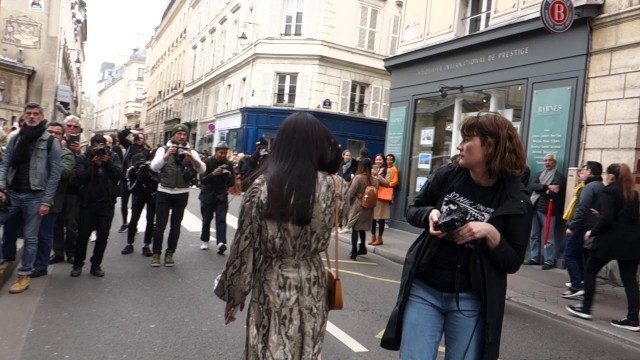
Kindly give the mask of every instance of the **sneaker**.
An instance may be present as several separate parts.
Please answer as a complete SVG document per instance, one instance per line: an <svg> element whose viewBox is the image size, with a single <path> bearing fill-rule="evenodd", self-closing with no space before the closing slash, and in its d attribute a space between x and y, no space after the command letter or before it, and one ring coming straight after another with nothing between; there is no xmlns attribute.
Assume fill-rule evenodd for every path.
<svg viewBox="0 0 640 360"><path fill-rule="evenodd" d="M565 306L566 310L573 315L581 318L589 320L592 319L592 314L591 316L590 311L586 311L582 306L583 305L580 304L576 305L569 305Z"/></svg>
<svg viewBox="0 0 640 360"><path fill-rule="evenodd" d="M72 277L79 277L81 275L82 271L82 267L75 267L75 265L70 273L71 278Z"/></svg>
<svg viewBox="0 0 640 360"><path fill-rule="evenodd" d="M222 243L221 243L217 245L218 250L217 252L219 255L223 255L227 248L226 244Z"/></svg>
<svg viewBox="0 0 640 360"><path fill-rule="evenodd" d="M161 266L160 259L160 254L158 253L154 253L153 255L152 253L151 266L154 267L159 267Z"/></svg>
<svg viewBox="0 0 640 360"><path fill-rule="evenodd" d="M123 233L127 231L128 229L128 224L123 224L118 230L119 233Z"/></svg>
<svg viewBox="0 0 640 360"><path fill-rule="evenodd" d="M541 268L543 270L547 270L551 269L555 267L553 264L548 263L544 263Z"/></svg>
<svg viewBox="0 0 640 360"><path fill-rule="evenodd" d="M616 327L625 329L636 332L640 331L640 324L638 320L631 320L626 317L624 319L618 320L612 320L610 324Z"/></svg>
<svg viewBox="0 0 640 360"><path fill-rule="evenodd" d="M12 294L16 294L21 293L25 291L29 288L30 282L30 280L29 275L18 275L18 277L14 284L10 287L9 293Z"/></svg>
<svg viewBox="0 0 640 360"><path fill-rule="evenodd" d="M347 227L343 227L345 228L341 228L339 231L339 233L346 233L351 232L352 229Z"/></svg>
<svg viewBox="0 0 640 360"><path fill-rule="evenodd" d="M35 278L48 275L48 271L45 269L34 269L29 276L31 278Z"/></svg>
<svg viewBox="0 0 640 360"><path fill-rule="evenodd" d="M123 249L121 252L122 255L125 255L130 254L134 252L134 249L132 244L127 244Z"/></svg>
<svg viewBox="0 0 640 360"><path fill-rule="evenodd" d="M90 269L90 274L97 277L103 277L105 276L105 272L102 269L100 265L92 265Z"/></svg>
<svg viewBox="0 0 640 360"><path fill-rule="evenodd" d="M566 282L565 285L565 287L570 288L571 288L572 284L571 282Z"/></svg>
<svg viewBox="0 0 640 360"><path fill-rule="evenodd" d="M200 247L201 250L208 250L209 248L209 243L207 242L202 242L201 246Z"/></svg>
<svg viewBox="0 0 640 360"><path fill-rule="evenodd" d="M96 231L93 231L90 235L89 241L94 242L97 240L97 236Z"/></svg>
<svg viewBox="0 0 640 360"><path fill-rule="evenodd" d="M151 257L152 255L153 254L148 245L144 245L142 249L142 255L146 257Z"/></svg>
<svg viewBox="0 0 640 360"><path fill-rule="evenodd" d="M562 297L568 299L573 299L578 298L584 295L584 293L585 293L583 289L576 290L576 289L569 288L569 289L562 293L561 296Z"/></svg>
<svg viewBox="0 0 640 360"><path fill-rule="evenodd" d="M165 256L164 263L166 267L172 267L174 266L173 253L169 252L165 252Z"/></svg>
<svg viewBox="0 0 640 360"><path fill-rule="evenodd" d="M530 259L526 261L522 264L525 265L540 265L540 263L539 262L532 259Z"/></svg>

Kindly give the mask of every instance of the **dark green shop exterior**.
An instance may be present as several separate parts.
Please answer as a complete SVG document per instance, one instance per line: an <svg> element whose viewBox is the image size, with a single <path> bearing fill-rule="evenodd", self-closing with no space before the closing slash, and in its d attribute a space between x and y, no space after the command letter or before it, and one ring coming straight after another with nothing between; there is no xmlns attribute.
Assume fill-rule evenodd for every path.
<svg viewBox="0 0 640 360"><path fill-rule="evenodd" d="M458 152L456 147L460 141L457 127L464 117L473 115L480 111L497 111L512 121L520 133L528 153L528 161L533 174L541 168L544 154L551 151L558 157L560 170L567 174L568 167L576 165L581 147L580 138L590 38L589 18L576 19L571 29L563 33L549 33L538 19L511 24L408 52L386 59L385 65L392 75L390 98L391 109L387 129L385 153L399 154L397 165L402 177L392 205L392 227L414 232L422 231L406 223L405 210L430 173L447 162L450 156Z"/></svg>

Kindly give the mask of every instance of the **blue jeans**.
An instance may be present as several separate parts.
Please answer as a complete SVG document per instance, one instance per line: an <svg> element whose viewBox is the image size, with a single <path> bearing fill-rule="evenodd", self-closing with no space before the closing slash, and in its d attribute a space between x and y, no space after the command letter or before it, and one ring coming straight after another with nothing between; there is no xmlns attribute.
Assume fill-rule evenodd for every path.
<svg viewBox="0 0 640 360"><path fill-rule="evenodd" d="M17 275L28 275L32 272L34 263L36 259L38 244L38 233L42 217L39 214L39 210L44 193L44 191L40 191L28 193L18 193L9 189L8 193L11 203L7 212L0 213L0 225L4 225L7 220L13 217L16 213L20 212L24 221L24 242L22 260L21 264L17 271Z"/></svg>
<svg viewBox="0 0 640 360"><path fill-rule="evenodd" d="M210 238L210 228L211 222L215 212L216 230L216 244L226 244L226 230L227 226L226 221L226 217L228 209L228 205L227 201L216 200L214 203L209 203L201 202L202 227L201 236L201 241L208 242Z"/></svg>
<svg viewBox="0 0 640 360"><path fill-rule="evenodd" d="M540 257L540 245L543 240L546 214L536 210L532 220L532 224L530 240L531 249L530 253L531 259L541 264ZM548 264L555 265L555 234L554 236L556 219L553 215L550 220L550 226L548 242L544 247L543 256L544 263Z"/></svg>
<svg viewBox="0 0 640 360"><path fill-rule="evenodd" d="M50 256L54 240L54 227L59 213L49 213L42 218L39 231L38 240L38 245L36 259L34 263L34 268L37 270L46 270L49 264Z"/></svg>
<svg viewBox="0 0 640 360"><path fill-rule="evenodd" d="M582 284L584 271L584 256L583 245L584 241L583 239L585 231L576 229L572 234L567 236L565 241L564 258L565 263L571 282L571 288L575 290L579 290L583 288Z"/></svg>
<svg viewBox="0 0 640 360"><path fill-rule="evenodd" d="M418 280L414 280L406 306L403 318L402 333L402 340L400 350L400 360L436 359L442 334L444 333L446 350L445 359L468 360L481 358L483 338L483 325L481 307L481 302L474 292L464 292L459 294L459 308L456 302L456 294L439 291Z"/></svg>

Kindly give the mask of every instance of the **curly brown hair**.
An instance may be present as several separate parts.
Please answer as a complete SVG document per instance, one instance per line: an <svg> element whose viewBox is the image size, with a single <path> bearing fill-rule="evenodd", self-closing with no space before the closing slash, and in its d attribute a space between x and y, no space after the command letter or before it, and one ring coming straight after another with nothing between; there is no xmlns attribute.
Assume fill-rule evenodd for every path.
<svg viewBox="0 0 640 360"><path fill-rule="evenodd" d="M476 115L467 117L463 120L460 130L463 137L479 136L481 144L487 148L486 165L487 171L490 178L505 178L510 176L519 175L523 172L526 166L526 155L520 138L516 130L510 121L498 113L492 112L483 112Z"/></svg>

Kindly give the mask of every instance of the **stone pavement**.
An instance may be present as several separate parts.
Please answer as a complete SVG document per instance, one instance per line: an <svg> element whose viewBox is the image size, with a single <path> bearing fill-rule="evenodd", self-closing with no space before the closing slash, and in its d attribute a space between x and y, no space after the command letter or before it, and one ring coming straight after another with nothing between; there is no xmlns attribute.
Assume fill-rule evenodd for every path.
<svg viewBox="0 0 640 360"><path fill-rule="evenodd" d="M566 305L579 303L579 300L570 300L559 297L566 289L564 284L570 280L565 269L541 270L541 266L527 266L523 265L516 274L509 275L508 279L507 300L513 303L530 309L539 313L579 327L603 336L606 336L634 347L640 347L640 334L611 326L610 320L624 318L627 312L626 296L623 287L614 285L605 279L598 279L594 304L592 310L593 320L584 320L571 315L565 310ZM368 251L403 265L406 251L418 235L393 228L386 228L383 236L384 244L380 246L367 246ZM340 234L340 241L350 244L350 233ZM366 241L370 240L371 235L368 231Z"/></svg>

